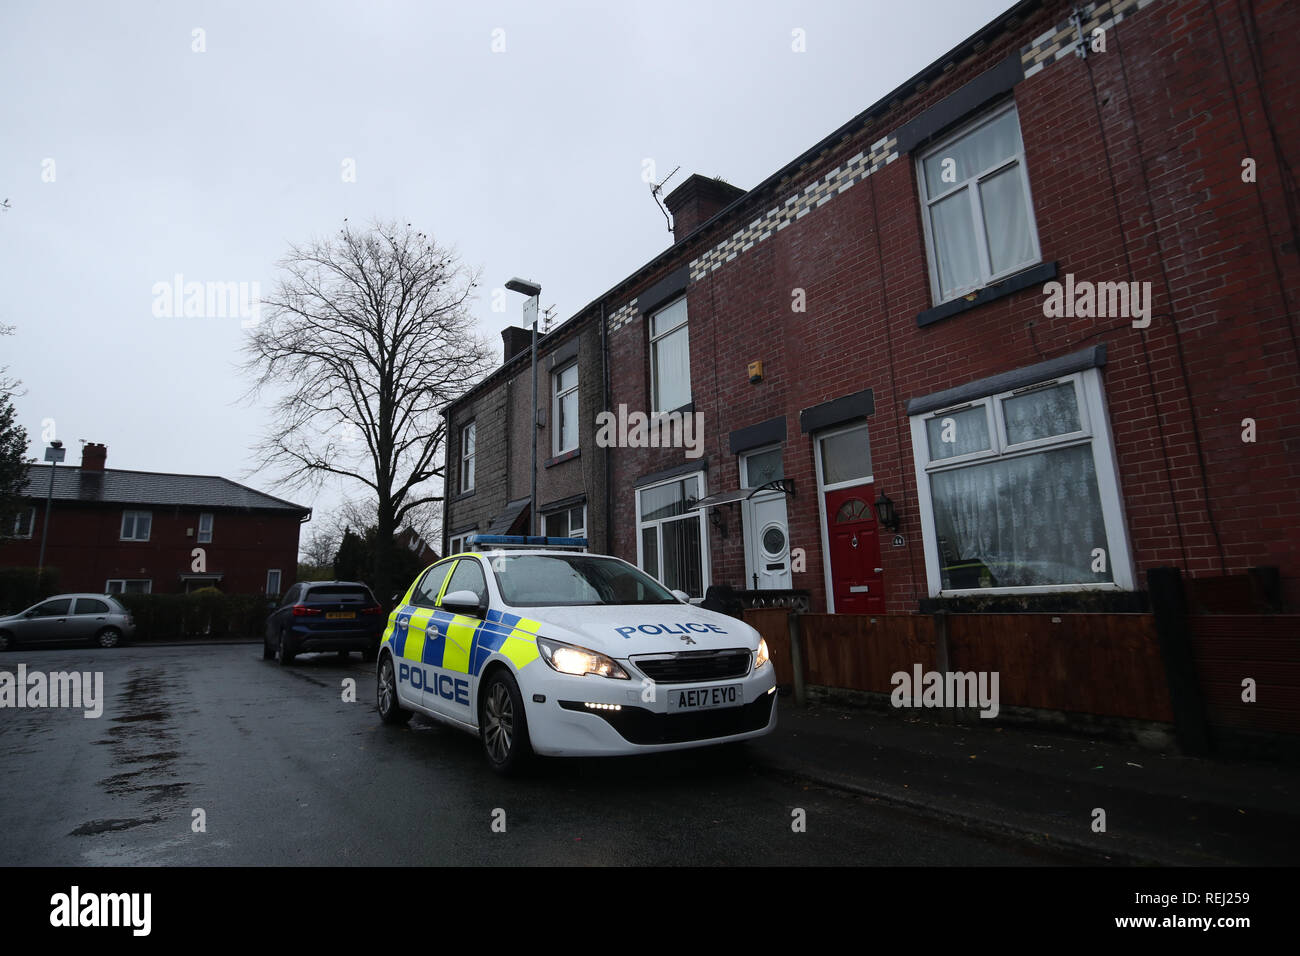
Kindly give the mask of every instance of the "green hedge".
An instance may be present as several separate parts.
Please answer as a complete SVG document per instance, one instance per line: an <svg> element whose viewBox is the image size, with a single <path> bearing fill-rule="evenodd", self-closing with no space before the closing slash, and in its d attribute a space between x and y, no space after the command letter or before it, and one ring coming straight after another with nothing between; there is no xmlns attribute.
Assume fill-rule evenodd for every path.
<svg viewBox="0 0 1300 956"><path fill-rule="evenodd" d="M270 613L265 595L230 595L208 588L188 594L118 594L113 596L132 613L136 628L134 641L166 640L213 637L260 638L264 633L266 619Z"/></svg>
<svg viewBox="0 0 1300 956"><path fill-rule="evenodd" d="M0 614L12 614L26 609L47 597L61 592L59 569L52 567L45 567L37 584L37 568L29 567L0 567Z"/></svg>

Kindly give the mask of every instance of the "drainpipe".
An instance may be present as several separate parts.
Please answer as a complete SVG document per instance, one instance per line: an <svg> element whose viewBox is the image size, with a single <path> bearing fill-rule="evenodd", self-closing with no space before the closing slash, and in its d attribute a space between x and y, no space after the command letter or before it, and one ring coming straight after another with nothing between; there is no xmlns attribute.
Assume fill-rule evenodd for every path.
<svg viewBox="0 0 1300 956"><path fill-rule="evenodd" d="M604 460L605 498L605 541L604 553L612 555L612 480L610 447L608 443L603 450ZM608 334L605 304L602 299L600 306L601 340L603 383L603 408L608 412L611 400L610 389L610 375L608 349Z"/></svg>

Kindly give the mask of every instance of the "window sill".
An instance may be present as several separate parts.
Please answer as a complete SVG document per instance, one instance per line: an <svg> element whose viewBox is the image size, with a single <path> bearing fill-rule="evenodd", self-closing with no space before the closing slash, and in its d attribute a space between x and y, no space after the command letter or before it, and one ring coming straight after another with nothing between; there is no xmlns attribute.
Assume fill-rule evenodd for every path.
<svg viewBox="0 0 1300 956"><path fill-rule="evenodd" d="M917 327L925 327L1036 285L1052 280L1057 276L1057 261L1051 261L1038 264L962 297L942 303L917 315Z"/></svg>
<svg viewBox="0 0 1300 956"><path fill-rule="evenodd" d="M580 455L580 448L575 448L551 458L545 460L543 463L543 468L550 468L556 465L578 458Z"/></svg>
<svg viewBox="0 0 1300 956"><path fill-rule="evenodd" d="M475 493L473 489L460 493L451 499L452 502L457 502L472 497Z"/></svg>

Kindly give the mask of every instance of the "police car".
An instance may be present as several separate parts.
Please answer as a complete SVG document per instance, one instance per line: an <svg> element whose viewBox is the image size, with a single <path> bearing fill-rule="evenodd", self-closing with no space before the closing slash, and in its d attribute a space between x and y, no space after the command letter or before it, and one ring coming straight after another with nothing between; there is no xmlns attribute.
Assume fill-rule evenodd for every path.
<svg viewBox="0 0 1300 956"><path fill-rule="evenodd" d="M418 712L479 736L491 767L506 773L516 769L532 754L582 756L655 752L744 740L772 732L776 721L776 683L766 644L757 632L741 620L699 608L620 558L586 553L584 539L478 535L469 537L468 550L432 565L415 580L390 617L378 650L377 695L379 715L385 723L402 723Z"/></svg>

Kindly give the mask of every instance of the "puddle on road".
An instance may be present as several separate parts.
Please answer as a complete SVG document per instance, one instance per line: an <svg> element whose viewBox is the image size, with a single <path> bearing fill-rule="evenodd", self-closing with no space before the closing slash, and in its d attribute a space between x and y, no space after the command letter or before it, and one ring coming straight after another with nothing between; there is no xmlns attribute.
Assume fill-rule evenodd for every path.
<svg viewBox="0 0 1300 956"><path fill-rule="evenodd" d="M153 816L148 818L99 820L85 823L70 832L68 836L87 836L130 829L137 827L161 822L162 816Z"/></svg>

